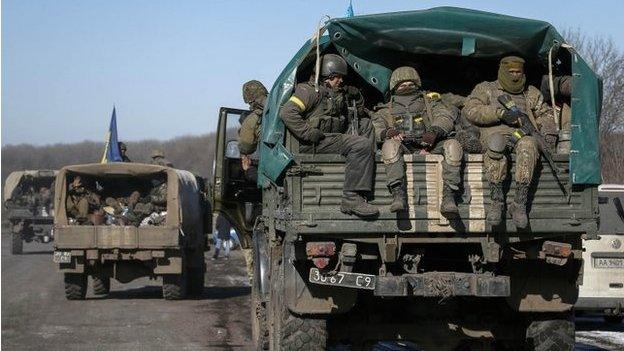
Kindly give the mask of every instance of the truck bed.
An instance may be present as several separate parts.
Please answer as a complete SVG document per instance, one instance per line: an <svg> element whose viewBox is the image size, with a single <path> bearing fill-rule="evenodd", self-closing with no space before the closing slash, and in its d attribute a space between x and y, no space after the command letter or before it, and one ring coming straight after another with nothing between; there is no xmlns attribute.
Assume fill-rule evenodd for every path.
<svg viewBox="0 0 624 351"><path fill-rule="evenodd" d="M300 233L337 233L338 227L341 234L369 233L374 234L471 233L467 236L481 236L485 233L510 233L509 237L540 237L564 234L595 232L597 226L596 189L592 187L572 187L569 200L559 186L546 161L538 164L537 179L529 195L529 209L530 227L518 233L508 213L506 223L494 229L485 223L486 209L490 201L488 183L484 176L482 155L466 155L463 172L463 192L461 198L457 200L461 219L451 223L439 213L442 190L442 155L405 155L409 210L398 214L390 213L389 208L392 198L385 184L385 168L379 157L376 157L376 172L374 192L371 203L380 206L380 216L374 220L364 220L340 213L340 206L344 176L344 158L339 155L311 155L301 154L296 157L303 169L315 166L315 171L302 175L287 176L287 191L292 192L292 218ZM514 181L505 184L508 205L512 201L515 193ZM567 155L554 155L555 161L561 169L568 169ZM568 177L567 173L559 176L567 188Z"/></svg>

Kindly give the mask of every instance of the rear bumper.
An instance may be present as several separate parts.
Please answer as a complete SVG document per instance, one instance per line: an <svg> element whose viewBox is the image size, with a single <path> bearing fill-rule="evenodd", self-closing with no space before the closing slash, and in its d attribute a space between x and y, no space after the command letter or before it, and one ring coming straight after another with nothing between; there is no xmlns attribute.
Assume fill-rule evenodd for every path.
<svg viewBox="0 0 624 351"><path fill-rule="evenodd" d="M617 310L621 312L624 308L624 297L579 297L574 307L576 310L589 311L596 311L613 310Z"/></svg>
<svg viewBox="0 0 624 351"><path fill-rule="evenodd" d="M507 276L489 276L481 274L450 272L430 272L421 274L409 274L400 276L378 277L374 292L375 296L412 296L435 297L465 296L484 297L506 297L510 296L510 278Z"/></svg>
<svg viewBox="0 0 624 351"><path fill-rule="evenodd" d="M54 227L55 239L55 247L59 249L155 249L178 248L181 242L181 238L177 227L157 227L109 226L76 226L58 225Z"/></svg>
<svg viewBox="0 0 624 351"><path fill-rule="evenodd" d="M179 249L157 250L120 250L116 249L110 250L88 249L90 250L62 250L56 249L54 253L63 252L68 253L70 257L70 261L65 263L58 263L58 270L63 273L87 273L94 269L107 265L117 265L132 264L140 261L144 266L149 268L154 275L167 274L180 274L182 271L182 253Z"/></svg>

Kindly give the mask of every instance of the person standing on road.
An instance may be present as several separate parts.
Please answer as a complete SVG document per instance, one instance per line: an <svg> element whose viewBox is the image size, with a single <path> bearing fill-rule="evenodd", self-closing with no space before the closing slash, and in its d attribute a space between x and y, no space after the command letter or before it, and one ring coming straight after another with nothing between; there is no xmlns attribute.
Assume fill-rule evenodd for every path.
<svg viewBox="0 0 624 351"><path fill-rule="evenodd" d="M231 239L230 232L231 226L228 220L221 214L219 214L216 221L216 236L215 251L212 260L217 260L222 246L224 250L225 259L228 260L231 246Z"/></svg>
<svg viewBox="0 0 624 351"><path fill-rule="evenodd" d="M300 151L304 153L330 154L337 153L346 157L345 174L341 211L347 214L354 214L360 217L373 217L379 214L377 207L368 203L365 197L372 192L375 163L374 158L374 139L366 136L347 134L349 125L348 120L348 107L347 103L351 100L359 100L363 106L363 97L357 88L351 87L346 88L342 86L343 80L347 76L348 68L347 63L340 55L332 54L327 54L322 57L320 69L321 82L315 87L314 74L309 81L297 84L291 97L282 107L279 114L285 125L289 130L301 142Z"/></svg>

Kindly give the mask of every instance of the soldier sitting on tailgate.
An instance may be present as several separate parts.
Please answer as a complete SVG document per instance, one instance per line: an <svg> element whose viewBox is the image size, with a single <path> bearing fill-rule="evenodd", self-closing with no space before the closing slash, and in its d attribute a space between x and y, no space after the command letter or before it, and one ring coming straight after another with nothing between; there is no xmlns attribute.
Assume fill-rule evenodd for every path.
<svg viewBox="0 0 624 351"><path fill-rule="evenodd" d="M238 144L241 157L241 165L247 180L254 183L257 182L257 165L253 164L251 156L256 150L258 141L260 136L262 117L268 92L262 83L256 80L252 80L244 83L242 89L243 98L245 103L249 104L251 112L243 117L238 134Z"/></svg>
<svg viewBox="0 0 624 351"><path fill-rule="evenodd" d="M556 129L549 106L544 103L544 98L538 89L526 83L524 68L524 59L514 56L507 56L500 61L497 81L483 82L475 87L466 102L462 112L469 121L480 128L481 136L484 151L484 166L491 193L491 204L487 212L487 222L491 225L499 225L502 221L502 214L505 202L505 196L503 192L503 182L508 177L507 152L516 153L516 166L515 173L516 191L513 202L509 208L513 221L517 228L524 228L528 227L527 204L528 192L534 176L534 170L540 157L537 143L534 137L517 133L519 126L519 116L512 110L507 109L497 100L501 95L509 95L522 114L526 114L537 129L543 131Z"/></svg>
<svg viewBox="0 0 624 351"><path fill-rule="evenodd" d="M68 195L66 201L66 209L67 215L78 223L83 225L94 224L101 224L100 219L103 215L101 208L100 196L87 188L83 183L82 177L77 174L69 185Z"/></svg>
<svg viewBox="0 0 624 351"><path fill-rule="evenodd" d="M443 197L440 209L441 214L450 219L457 218L459 214L455 199L460 187L460 169L464 152L459 142L450 136L458 117L457 108L443 103L438 93L421 90L421 80L416 70L411 67L401 67L394 70L390 78L390 87L391 96L389 102L377 106L373 120L377 142L383 142L381 153L386 170L387 185L394 198L390 208L391 213L407 209L405 175L406 167L402 154L426 151L444 155L443 168Z"/></svg>
<svg viewBox="0 0 624 351"><path fill-rule="evenodd" d="M291 97L281 108L279 114L285 125L289 130L300 142L300 151L304 153L315 153L322 154L337 153L346 157L345 176L342 201L340 209L343 213L356 215L362 217L373 217L379 214L378 209L367 202L365 197L373 190L374 160L374 144L372 137L364 135L347 134L349 124L347 102L356 101L362 107L363 99L358 89L354 87L343 88L342 83L344 78L347 74L348 68L346 61L340 56L335 54L326 54L322 57L320 73L321 79L318 86L318 92L315 86L314 73L309 81L297 84ZM373 130L368 122L369 133ZM364 130L358 127L358 132Z"/></svg>
<svg viewBox="0 0 624 351"><path fill-rule="evenodd" d="M169 167L173 167L173 164L165 158L164 151L160 149L156 149L152 151L151 155L151 159L153 159L149 162L152 164Z"/></svg>

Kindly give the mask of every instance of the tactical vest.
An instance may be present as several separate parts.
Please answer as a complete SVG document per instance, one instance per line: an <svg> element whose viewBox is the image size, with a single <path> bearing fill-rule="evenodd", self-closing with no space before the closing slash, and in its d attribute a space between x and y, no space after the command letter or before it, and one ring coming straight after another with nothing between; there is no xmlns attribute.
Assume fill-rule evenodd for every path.
<svg viewBox="0 0 624 351"><path fill-rule="evenodd" d="M389 105L389 110L394 122L394 128L400 131L407 132L411 132L424 133L426 129L430 124L431 117L424 94L421 96L412 95L408 96L392 96Z"/></svg>
<svg viewBox="0 0 624 351"><path fill-rule="evenodd" d="M342 133L346 131L347 127L347 119L345 115L346 105L344 94L341 90L335 90L321 86L319 89L319 101L308 114L307 118L307 122L310 127L318 129L325 133Z"/></svg>

